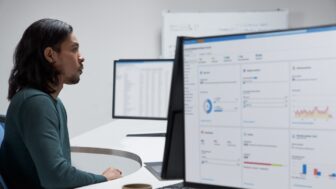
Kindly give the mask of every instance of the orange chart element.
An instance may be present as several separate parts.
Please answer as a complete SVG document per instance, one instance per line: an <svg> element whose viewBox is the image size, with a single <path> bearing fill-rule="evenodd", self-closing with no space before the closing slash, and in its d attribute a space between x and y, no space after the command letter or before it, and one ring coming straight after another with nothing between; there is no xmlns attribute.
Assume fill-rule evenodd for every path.
<svg viewBox="0 0 336 189"><path fill-rule="evenodd" d="M315 107L311 110L306 110L304 109L300 110L296 110L295 113L295 118L300 119L313 119L328 120L332 118L333 117L332 114L329 113L329 108L328 106L323 110L322 110L317 107Z"/></svg>

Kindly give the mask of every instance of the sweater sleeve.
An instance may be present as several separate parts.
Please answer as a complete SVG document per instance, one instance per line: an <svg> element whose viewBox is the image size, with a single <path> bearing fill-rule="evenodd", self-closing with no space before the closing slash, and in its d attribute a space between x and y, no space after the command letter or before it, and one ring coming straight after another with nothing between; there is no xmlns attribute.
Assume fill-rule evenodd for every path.
<svg viewBox="0 0 336 189"><path fill-rule="evenodd" d="M77 169L71 165L71 163L65 158L63 153L60 139L59 122L58 113L51 99L47 96L40 95L26 99L26 102L22 106L20 110L20 119L23 126L21 129L22 137L27 148L35 165L42 187L47 188L73 188L106 181L105 176L85 172Z"/></svg>

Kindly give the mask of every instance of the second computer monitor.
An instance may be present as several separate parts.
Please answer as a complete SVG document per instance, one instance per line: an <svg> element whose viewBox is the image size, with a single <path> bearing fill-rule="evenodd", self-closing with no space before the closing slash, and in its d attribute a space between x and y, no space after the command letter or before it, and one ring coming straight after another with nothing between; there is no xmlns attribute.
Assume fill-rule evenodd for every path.
<svg viewBox="0 0 336 189"><path fill-rule="evenodd" d="M113 80L114 84L113 97L113 118L122 118L145 119L159 119L163 120L167 119L168 105L171 84L172 70L174 60L168 59L123 59L114 61L114 73Z"/></svg>

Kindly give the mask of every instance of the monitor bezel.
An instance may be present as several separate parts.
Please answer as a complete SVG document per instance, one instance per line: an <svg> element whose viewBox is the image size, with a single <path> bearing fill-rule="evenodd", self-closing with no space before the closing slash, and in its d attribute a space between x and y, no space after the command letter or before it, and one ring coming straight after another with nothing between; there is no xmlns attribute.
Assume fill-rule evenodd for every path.
<svg viewBox="0 0 336 189"><path fill-rule="evenodd" d="M182 71L183 63L183 52L182 54L183 46L183 39L189 37L182 36L178 36L176 40L176 45L174 63L172 75L172 81L170 93L168 113L166 134L164 150L162 165L161 176L162 179L184 179L185 174L184 169L185 171L185 160L184 153L185 155L184 144L184 114L183 79L183 69ZM177 108L179 102L182 104L180 108Z"/></svg>
<svg viewBox="0 0 336 189"><path fill-rule="evenodd" d="M185 41L189 41L206 39L219 38L233 37L240 36L255 35L273 33L290 32L303 30L312 29L325 28L332 27L336 27L336 23L332 23L334 24L317 25L300 27L290 28L284 29L280 29L270 30L260 31L241 33L229 34L217 35L213 35L201 36L190 38L185 38L183 41L183 46L185 45ZM299 34L301 33L297 33L295 34ZM293 34L294 36L294 33Z"/></svg>
<svg viewBox="0 0 336 189"><path fill-rule="evenodd" d="M115 115L115 100L116 75L117 63L122 62L167 62L171 61L172 65L172 69L173 69L174 59L117 59L119 60L114 60L113 71L113 82L112 101L112 118L115 119L132 119L151 120L167 120L168 114L168 106L167 109L167 115L164 117L153 117L135 116L129 116ZM171 79L172 81L172 76ZM169 94L168 95L169 97ZM169 106L169 103L168 104Z"/></svg>
<svg viewBox="0 0 336 189"><path fill-rule="evenodd" d="M184 56L184 52L185 42L187 41L200 40L209 39L231 37L241 36L254 35L264 34L275 33L290 32L303 30L314 29L325 28L332 27L336 27L336 23L334 24L321 25L309 26L293 28L281 29L262 31L254 32L240 33L234 34L220 35L206 36L202 36L190 38L184 38L183 41L182 45L183 55L183 61L182 59L183 64L182 71L184 76L184 61L185 63ZM188 187L202 188L213 189L248 189L248 188L229 186L223 186L208 184L191 182L187 181L187 176L186 178L187 173L186 169L187 165L186 155L185 157L185 170L184 181L184 185ZM185 77L183 77L183 86L185 83ZM185 90L183 90L183 96L185 96ZM185 142L185 149L187 148L186 141ZM186 130L185 132L184 131L185 135L187 134ZM183 124L186 125L186 123ZM186 139L186 137L183 138ZM185 117L185 112L184 115ZM184 121L185 123L185 118Z"/></svg>

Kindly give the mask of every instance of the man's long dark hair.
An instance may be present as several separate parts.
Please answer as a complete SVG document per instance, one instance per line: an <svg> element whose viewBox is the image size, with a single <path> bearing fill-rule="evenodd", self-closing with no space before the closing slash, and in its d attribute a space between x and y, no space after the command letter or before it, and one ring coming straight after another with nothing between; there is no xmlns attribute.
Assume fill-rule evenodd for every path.
<svg viewBox="0 0 336 189"><path fill-rule="evenodd" d="M14 64L9 80L9 84L8 99L11 100L15 94L25 87L29 87L37 89L49 94L50 94L56 91L51 87L59 84L58 76L59 72L45 59L44 52L45 48L50 47L59 53L60 49L60 45L68 36L73 30L71 25L56 19L42 19L35 22L28 27L23 34L23 35L16 48L13 56Z"/></svg>

